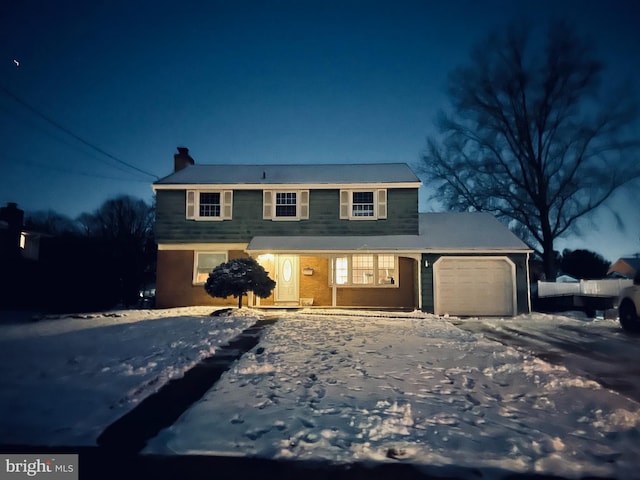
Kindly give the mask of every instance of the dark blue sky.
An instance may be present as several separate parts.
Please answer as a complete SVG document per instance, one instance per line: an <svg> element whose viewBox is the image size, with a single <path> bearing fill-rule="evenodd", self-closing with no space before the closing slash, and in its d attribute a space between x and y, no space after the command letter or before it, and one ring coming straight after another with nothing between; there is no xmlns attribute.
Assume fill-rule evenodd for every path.
<svg viewBox="0 0 640 480"><path fill-rule="evenodd" d="M593 40L612 77L640 78L640 1L466 1L347 1L310 0L274 1L47 1L20 0L0 6L0 84L39 112L122 161L159 177L170 174L176 146L188 146L197 163L268 163L403 162L416 165L439 108L447 106L444 91L448 72L465 62L474 44L511 19L528 19L535 23L564 17ZM150 200L153 177L108 158L51 125L0 89L0 205L12 201L27 211L53 209L71 217L95 209L106 199L124 192ZM592 248L611 259L640 250L640 216L636 195L622 194L613 205L617 209L636 202L625 231L612 234L613 222L598 230L590 222L583 222L582 240L569 239L568 247ZM422 196L422 210L432 209Z"/></svg>

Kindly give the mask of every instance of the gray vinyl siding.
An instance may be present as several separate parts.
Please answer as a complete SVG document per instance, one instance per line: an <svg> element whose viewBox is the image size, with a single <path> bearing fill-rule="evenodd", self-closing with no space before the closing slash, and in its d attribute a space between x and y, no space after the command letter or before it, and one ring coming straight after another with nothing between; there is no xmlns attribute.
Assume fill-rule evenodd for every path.
<svg viewBox="0 0 640 480"><path fill-rule="evenodd" d="M334 190L309 190L309 220L283 221L262 220L262 190L235 190L233 194L233 219L224 221L201 221L187 220L185 211L186 197L186 190L158 190L156 194L156 240L160 243L242 242L249 242L253 236L261 235L418 235L418 189L387 189L387 219L377 220L339 220L339 189Z"/></svg>
<svg viewBox="0 0 640 480"><path fill-rule="evenodd" d="M529 312L528 296L527 263L527 253L512 253L508 254L494 253L487 252L467 255L470 256L504 256L510 259L516 265L517 314ZM440 258L447 255L426 253L422 255L421 281L422 311L433 313L435 309L433 269L434 263ZM425 261L429 263L429 267L424 267ZM460 257L460 254L455 255Z"/></svg>

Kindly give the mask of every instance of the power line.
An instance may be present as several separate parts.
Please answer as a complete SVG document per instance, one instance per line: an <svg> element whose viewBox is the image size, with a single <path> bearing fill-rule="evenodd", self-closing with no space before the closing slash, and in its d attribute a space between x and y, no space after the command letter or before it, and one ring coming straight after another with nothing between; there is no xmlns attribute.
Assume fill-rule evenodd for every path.
<svg viewBox="0 0 640 480"><path fill-rule="evenodd" d="M110 167L118 170L130 176L134 174L130 169L103 158L96 152L92 150L87 150L83 145L76 142L56 129L52 129L50 125L46 126L41 123L32 115L28 118L23 115L18 116L15 112L11 111L0 104L0 113L4 112L9 114L14 122L17 121L21 122L26 126L48 136L70 148L80 152L84 155L89 155L94 159ZM148 180L134 180L137 181L143 181L148 182ZM30 163L27 161L22 159L22 162ZM31 112L23 112L28 115ZM50 166L47 168L55 168ZM142 178L146 178L145 174Z"/></svg>
<svg viewBox="0 0 640 480"><path fill-rule="evenodd" d="M134 170L157 179L159 178L157 175L150 173L112 155L101 148L81 137L40 111L22 99L0 84L0 90L1 90L15 101L52 125L80 142L101 154L113 160Z"/></svg>
<svg viewBox="0 0 640 480"><path fill-rule="evenodd" d="M62 173L100 179L113 180L124 182L132 182L147 183L147 180L142 180L130 178L121 178L98 174L85 172L86 171L74 170L70 169L51 165L44 164L27 160L21 160L19 165L29 165Z"/></svg>

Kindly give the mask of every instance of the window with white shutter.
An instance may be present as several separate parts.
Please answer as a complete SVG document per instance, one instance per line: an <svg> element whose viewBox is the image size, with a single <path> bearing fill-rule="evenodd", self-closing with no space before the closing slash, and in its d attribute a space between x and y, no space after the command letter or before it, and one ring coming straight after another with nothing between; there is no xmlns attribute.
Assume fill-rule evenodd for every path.
<svg viewBox="0 0 640 480"><path fill-rule="evenodd" d="M186 193L186 218L200 221L215 220L228 220L232 219L233 205L233 190L216 191L210 190L188 190Z"/></svg>
<svg viewBox="0 0 640 480"><path fill-rule="evenodd" d="M340 219L357 220L375 220L387 218L387 193L386 189L374 189L370 190L340 190Z"/></svg>
<svg viewBox="0 0 640 480"><path fill-rule="evenodd" d="M309 218L309 190L282 191L266 190L263 193L263 219L272 220L301 220Z"/></svg>

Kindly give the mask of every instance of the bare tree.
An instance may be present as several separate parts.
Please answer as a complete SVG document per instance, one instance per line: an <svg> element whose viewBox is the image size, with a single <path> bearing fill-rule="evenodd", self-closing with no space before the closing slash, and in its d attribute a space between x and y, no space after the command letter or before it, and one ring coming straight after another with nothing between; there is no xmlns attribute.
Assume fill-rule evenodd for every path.
<svg viewBox="0 0 640 480"><path fill-rule="evenodd" d="M555 278L554 240L575 226L576 220L594 211L619 188L640 176L638 157L638 127L635 102L629 93L606 84L616 96L612 101L599 96L603 66L595 57L593 49L564 23L550 26L543 39L532 30L517 24L491 36L474 51L469 64L451 73L448 91L451 109L439 117L440 136L429 138L422 165L427 184L434 186L433 197L451 210L488 210L501 218L541 256L547 278Z"/></svg>
<svg viewBox="0 0 640 480"><path fill-rule="evenodd" d="M40 233L44 233L57 236L78 234L78 224L68 217L51 210L41 210L27 214L24 224L26 228Z"/></svg>
<svg viewBox="0 0 640 480"><path fill-rule="evenodd" d="M155 246L153 236L154 208L141 199L124 195L105 201L94 213L83 213L78 219L86 236L94 240L110 259L110 267L118 277L118 284L112 287L118 290L118 295L125 305L131 305L136 302L140 288L153 277L153 267L155 263Z"/></svg>
<svg viewBox="0 0 640 480"><path fill-rule="evenodd" d="M84 213L77 219L83 228L84 232L90 236L98 236L108 239L119 239L129 241L145 241L153 227L154 211L144 200L124 195L105 201L94 213Z"/></svg>

